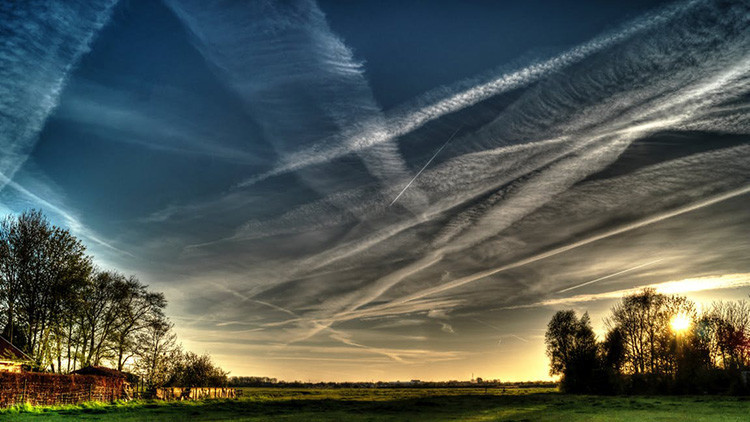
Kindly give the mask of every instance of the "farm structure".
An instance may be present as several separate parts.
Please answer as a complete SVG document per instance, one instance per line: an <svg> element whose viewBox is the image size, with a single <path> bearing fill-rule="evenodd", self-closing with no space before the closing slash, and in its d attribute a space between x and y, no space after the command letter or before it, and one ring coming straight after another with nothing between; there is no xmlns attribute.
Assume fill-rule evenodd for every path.
<svg viewBox="0 0 750 422"><path fill-rule="evenodd" d="M0 372L13 372L17 373L23 371L23 366L31 363L31 359L23 352L2 336L0 336Z"/></svg>
<svg viewBox="0 0 750 422"><path fill-rule="evenodd" d="M0 407L6 407L19 404L46 405L76 404L89 401L100 401L109 402L128 398L127 393L128 383L125 378L74 374L67 375L48 373L18 372L0 372Z"/></svg>
<svg viewBox="0 0 750 422"><path fill-rule="evenodd" d="M156 398L162 400L168 401L175 400L201 400L208 399L231 398L236 398L241 395L241 390L232 388L218 387L166 387L156 389Z"/></svg>

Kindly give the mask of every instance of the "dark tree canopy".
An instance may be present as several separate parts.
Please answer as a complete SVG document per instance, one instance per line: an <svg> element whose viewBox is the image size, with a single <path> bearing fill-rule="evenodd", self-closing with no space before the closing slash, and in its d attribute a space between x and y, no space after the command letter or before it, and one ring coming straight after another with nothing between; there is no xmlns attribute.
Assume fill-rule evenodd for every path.
<svg viewBox="0 0 750 422"><path fill-rule="evenodd" d="M561 389L570 392L621 393L625 392L648 393L661 393L750 392L741 372L750 370L750 305L745 301L715 303L699 316L695 304L684 297L661 294L652 289L644 290L624 297L611 310L611 314L605 321L608 330L602 342L597 344L587 313L579 319L573 310L557 311L550 320L545 338L551 375L561 375Z"/></svg>
<svg viewBox="0 0 750 422"><path fill-rule="evenodd" d="M588 390L593 373L597 366L597 343L587 312L579 319L573 310L557 311L550 321L545 336L545 342L547 346L547 354L551 360L550 371L551 375L562 375L562 385L568 391L582 392Z"/></svg>
<svg viewBox="0 0 750 422"><path fill-rule="evenodd" d="M174 386L193 387L223 386L227 384L227 373L213 363L212 359L208 354L198 355L192 352L185 352L179 359L174 371L173 376L169 383Z"/></svg>
<svg viewBox="0 0 750 422"><path fill-rule="evenodd" d="M40 211L31 210L16 216L9 216L0 222L0 325L3 336L33 359L36 369L64 373L86 366L108 364L120 370L128 369L137 373L149 387L159 386L178 376L192 380L199 378L219 385L225 382L226 374L213 364L209 357L183 353L164 311L167 304L164 294L151 291L135 277L95 268L82 242L67 230L51 224Z"/></svg>

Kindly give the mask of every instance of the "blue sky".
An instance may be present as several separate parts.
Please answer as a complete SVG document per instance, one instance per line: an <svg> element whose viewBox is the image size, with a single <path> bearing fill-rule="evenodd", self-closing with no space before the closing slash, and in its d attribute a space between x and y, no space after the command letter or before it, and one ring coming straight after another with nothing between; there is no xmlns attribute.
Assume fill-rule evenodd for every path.
<svg viewBox="0 0 750 422"><path fill-rule="evenodd" d="M84 240L100 266L134 274L168 296L169 312L186 347L208 353L235 375L266 375L289 379L466 379L472 372L485 378L536 379L548 377L542 339L546 321L557 308L589 309L598 328L614 296L650 284L703 301L746 297L750 290L747 229L750 182L747 99L750 92L750 35L746 1L619 2L375 1L204 2L199 0L26 2L2 8L0 131L0 210L7 214L38 207Z"/></svg>

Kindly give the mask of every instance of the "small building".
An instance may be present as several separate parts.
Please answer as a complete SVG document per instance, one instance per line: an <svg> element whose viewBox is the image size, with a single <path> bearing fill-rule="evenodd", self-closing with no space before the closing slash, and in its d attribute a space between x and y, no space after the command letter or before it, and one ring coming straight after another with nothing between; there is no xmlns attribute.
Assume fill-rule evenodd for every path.
<svg viewBox="0 0 750 422"><path fill-rule="evenodd" d="M0 336L0 372L23 372L23 365L28 365L32 363L32 359L9 341L2 336Z"/></svg>

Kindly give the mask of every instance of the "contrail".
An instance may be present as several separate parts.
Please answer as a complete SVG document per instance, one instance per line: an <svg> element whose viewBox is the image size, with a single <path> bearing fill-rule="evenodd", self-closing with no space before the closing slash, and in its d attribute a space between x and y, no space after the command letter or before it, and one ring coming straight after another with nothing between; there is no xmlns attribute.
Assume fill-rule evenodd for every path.
<svg viewBox="0 0 750 422"><path fill-rule="evenodd" d="M450 95L441 94L429 93L413 102L403 105L386 118L387 131L363 131L354 135L352 139L335 148L325 149L318 147L309 148L292 156L289 160L272 170L250 178L238 184L237 187L246 187L275 176L313 165L323 163L353 152L370 147L376 144L390 142L395 138L411 132L438 118L476 104L493 96L531 84L549 75L638 34L656 27L702 3L700 0L690 0L685 2L676 3L629 22L612 32L605 33L584 44L575 47L547 60L534 62L509 72L503 72L491 78L474 78L466 80L452 88L448 88ZM463 86L472 85L468 88Z"/></svg>
<svg viewBox="0 0 750 422"><path fill-rule="evenodd" d="M21 185L7 177L6 175L0 172L0 191L2 191L6 186L12 188L18 193L26 197L33 202L40 206L57 214L64 219L71 231L79 236L84 237L100 245L119 253L135 258L135 255L127 251L118 248L100 238L91 230L83 224L73 215L59 206L52 203L35 194Z"/></svg>
<svg viewBox="0 0 750 422"><path fill-rule="evenodd" d="M356 60L352 51L332 30L315 0L298 0L287 2L233 2L208 5L202 0L166 0L167 4L194 35L193 42L197 49L213 67L222 82L238 96L248 112L252 114L278 156L296 155L295 151L339 150L336 156L353 152L357 154L367 171L385 186L392 186L410 175L393 137L388 138L385 118L371 91L362 62ZM323 195L330 197L337 189L316 173L321 169L306 169L307 173L301 180ZM297 87L303 87L315 101L313 106L307 103L308 99L295 94ZM382 134L375 143L358 136L363 131L367 134ZM354 207L343 201L334 205L354 213ZM237 185L241 187L251 183L246 181ZM308 166L298 166L296 172Z"/></svg>
<svg viewBox="0 0 750 422"><path fill-rule="evenodd" d="M558 255L577 248L608 238L687 213L742 195L750 194L750 184L703 200L632 223L559 247L515 262L462 277L449 282L419 291L384 304L369 308L368 312L386 309L447 291L505 271L523 266ZM351 320L360 317L363 311L349 311L336 316L336 322Z"/></svg>
<svg viewBox="0 0 750 422"><path fill-rule="evenodd" d="M663 260L663 258L655 260L642 264L601 277L558 291L557 293L563 293L591 284L613 277L620 275L624 273L638 269L647 266L654 264Z"/></svg>
<svg viewBox="0 0 750 422"><path fill-rule="evenodd" d="M394 199L389 205L389 207L393 205L402 195L419 176L430 164L437 156L448 144L451 141L461 128L458 128L448 139L435 153L421 169L402 190Z"/></svg>
<svg viewBox="0 0 750 422"><path fill-rule="evenodd" d="M118 0L75 1L71 0L59 1L46 1L2 2L0 6L0 106L0 171L5 177L0 182L1 191L25 162L49 116L57 107L60 96L73 70L82 57L88 53L96 36L108 22Z"/></svg>
<svg viewBox="0 0 750 422"><path fill-rule="evenodd" d="M499 267L483 271L457 279L453 281L417 292L396 301L394 303L402 303L419 299L448 290L453 289L507 270L519 267L551 257L619 234L627 232L712 205L732 198L750 193L750 185L728 192L651 217L613 229L546 252Z"/></svg>

